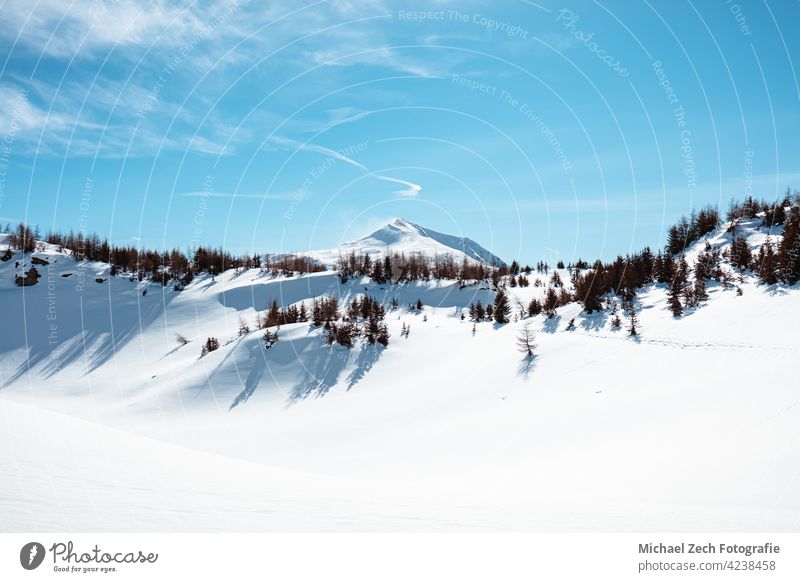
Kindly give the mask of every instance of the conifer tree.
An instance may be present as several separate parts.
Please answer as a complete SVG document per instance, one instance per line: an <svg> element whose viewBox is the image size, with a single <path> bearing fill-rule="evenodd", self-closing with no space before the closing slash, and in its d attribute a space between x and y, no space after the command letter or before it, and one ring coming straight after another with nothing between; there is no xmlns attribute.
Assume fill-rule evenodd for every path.
<svg viewBox="0 0 800 582"><path fill-rule="evenodd" d="M277 304L277 300L273 300L271 304L270 308L266 316L265 323L265 327L272 327L280 324L281 314Z"/></svg>
<svg viewBox="0 0 800 582"><path fill-rule="evenodd" d="M628 332L630 336L638 336L638 318L635 307L631 306L629 313L629 323Z"/></svg>
<svg viewBox="0 0 800 582"><path fill-rule="evenodd" d="M553 287L548 287L543 304L543 311L547 317L547 318L551 318L555 316L557 308L559 304L559 298L556 292Z"/></svg>
<svg viewBox="0 0 800 582"><path fill-rule="evenodd" d="M530 324L526 324L521 330L517 340L517 344L519 351L523 353L526 358L532 358L535 354L536 345L535 340L535 332L530 328Z"/></svg>
<svg viewBox="0 0 800 582"><path fill-rule="evenodd" d="M730 260L732 265L742 271L749 268L752 258L752 254L746 239L742 236L737 236L732 241L730 249Z"/></svg>
<svg viewBox="0 0 800 582"><path fill-rule="evenodd" d="M683 313L683 307L680 300L682 292L682 286L679 279L676 277L667 292L668 303L674 317L680 317Z"/></svg>
<svg viewBox="0 0 800 582"><path fill-rule="evenodd" d="M388 328L385 323L379 324L379 326L376 338L377 343L378 343L385 347L388 347L389 343L390 334L389 333Z"/></svg>
<svg viewBox="0 0 800 582"><path fill-rule="evenodd" d="M778 249L779 261L779 266L778 268L780 280L789 285L793 285L800 280L800 206L793 206L786 220L783 232L783 238Z"/></svg>
<svg viewBox="0 0 800 582"><path fill-rule="evenodd" d="M278 340L278 336L279 326L275 332L271 332L268 328L265 332L262 339L267 349L271 348Z"/></svg>
<svg viewBox="0 0 800 582"><path fill-rule="evenodd" d="M708 296L706 288L706 283L704 278L696 278L694 286L694 296L697 303L708 300Z"/></svg>
<svg viewBox="0 0 800 582"><path fill-rule="evenodd" d="M219 341L214 337L209 337L203 345L201 352L201 356L216 350L219 348Z"/></svg>
<svg viewBox="0 0 800 582"><path fill-rule="evenodd" d="M385 278L383 264L380 260L376 260L373 266L371 276L372 280L379 284L383 284L386 280Z"/></svg>
<svg viewBox="0 0 800 582"><path fill-rule="evenodd" d="M527 310L528 315L532 317L541 313L542 311L542 307L541 303L538 299L534 298L529 302Z"/></svg>
<svg viewBox="0 0 800 582"><path fill-rule="evenodd" d="M511 311L510 303L506 294L503 290L499 290L495 296L494 305L494 318L497 323L504 324L509 322L509 318Z"/></svg>
<svg viewBox="0 0 800 582"><path fill-rule="evenodd" d="M584 310L589 314L602 309L601 291L600 287L601 283L596 271L590 270L583 275L576 276L575 281L575 292L577 299L583 302Z"/></svg>
<svg viewBox="0 0 800 582"><path fill-rule="evenodd" d="M771 285L778 282L778 259L771 241L767 239L759 250L756 260L756 269L761 280L767 285Z"/></svg>

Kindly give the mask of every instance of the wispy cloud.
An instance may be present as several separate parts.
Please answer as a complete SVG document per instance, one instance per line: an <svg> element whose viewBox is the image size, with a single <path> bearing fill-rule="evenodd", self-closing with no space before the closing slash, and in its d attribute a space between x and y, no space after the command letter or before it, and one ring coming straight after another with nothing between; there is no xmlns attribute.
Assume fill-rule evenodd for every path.
<svg viewBox="0 0 800 582"><path fill-rule="evenodd" d="M28 50L38 55L67 59L79 56L89 57L95 53L111 49L121 51L131 48L142 50L163 46L181 47L222 27L248 2L244 0L231 0L219 2L172 2L168 0L152 0L146 3L135 0L115 0L111 2L75 2L71 0L39 0L35 3L7 2L3 5L4 26L0 30L0 38L14 41L18 48Z"/></svg>
<svg viewBox="0 0 800 582"><path fill-rule="evenodd" d="M365 165L347 156L344 152L335 150L319 145L301 142L289 138L277 136L273 136L269 140L279 145L294 150L318 153L330 158L345 162L366 172L373 177L379 180L395 183L406 187L402 189L393 191L396 195L408 198L416 197L422 189L421 185L401 179L371 172Z"/></svg>
<svg viewBox="0 0 800 582"><path fill-rule="evenodd" d="M382 180L399 184L407 187L403 189L394 191L394 193L400 196L410 198L416 197L422 189L422 186L417 184L396 178L382 175L375 175L376 178Z"/></svg>
<svg viewBox="0 0 800 582"><path fill-rule="evenodd" d="M318 145L296 141L289 138L277 136L273 136L269 139L274 143L292 149L302 151L307 151L321 154L325 156L339 160L354 166L365 171L368 171L364 165L349 157L342 152Z"/></svg>
<svg viewBox="0 0 800 582"><path fill-rule="evenodd" d="M425 77L441 75L445 62L427 60L417 51L391 48L390 36L393 11L381 0L334 0L323 2L261 4L242 0L152 0L144 4L135 0L107 2L76 2L72 0L39 0L33 3L5 2L0 40L8 49L9 61L0 86L0 102L7 103L22 95L15 121L19 151L48 155L116 157L156 155L164 151L190 151L210 155L228 155L254 139L253 124L241 124L244 116L262 119L269 114L275 124L286 122L287 113L271 101L261 112L241 91L242 71L249 73L248 82L267 69L277 82L307 73L310 64L326 65L324 74L311 72L308 79L321 74L331 80L335 69L366 66ZM326 104L327 109L306 111L287 123L290 132L355 122L368 114L369 109ZM32 57L39 66L45 62L69 63L68 75L63 78L28 72ZM316 80L304 86L302 78L291 86L293 96L319 90ZM317 146L307 148L366 170L359 162ZM1 111L0 130L10 124L9 111Z"/></svg>

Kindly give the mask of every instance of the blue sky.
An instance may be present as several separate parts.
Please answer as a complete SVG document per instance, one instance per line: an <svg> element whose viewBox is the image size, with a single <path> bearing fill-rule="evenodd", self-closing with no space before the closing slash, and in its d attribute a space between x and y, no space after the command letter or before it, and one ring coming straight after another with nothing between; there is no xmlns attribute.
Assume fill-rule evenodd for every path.
<svg viewBox="0 0 800 582"><path fill-rule="evenodd" d="M46 0L33 3L6 0L2 5L0 92L0 220L98 232L116 242L186 248L197 244L222 245L238 252L327 248L362 235L397 215L434 229L473 238L505 259L609 258L644 246L663 244L665 227L692 208L715 202L724 210L731 198L751 194L771 198L799 183L800 90L797 77L800 41L790 24L800 21L800 3L672 2L389 2L384 0L297 2L73 2Z"/></svg>

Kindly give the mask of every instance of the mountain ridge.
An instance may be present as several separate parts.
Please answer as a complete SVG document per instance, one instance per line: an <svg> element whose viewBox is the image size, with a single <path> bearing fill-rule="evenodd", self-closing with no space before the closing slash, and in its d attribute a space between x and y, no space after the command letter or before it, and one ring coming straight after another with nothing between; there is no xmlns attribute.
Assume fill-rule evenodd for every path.
<svg viewBox="0 0 800 582"><path fill-rule="evenodd" d="M371 233L353 241L343 243L329 250L311 251L308 255L325 263L334 263L339 255L353 253L375 256L384 255L393 252L431 256L448 254L460 259L464 258L496 267L506 266L505 261L472 239L443 233L417 224L400 217L395 217L384 225Z"/></svg>

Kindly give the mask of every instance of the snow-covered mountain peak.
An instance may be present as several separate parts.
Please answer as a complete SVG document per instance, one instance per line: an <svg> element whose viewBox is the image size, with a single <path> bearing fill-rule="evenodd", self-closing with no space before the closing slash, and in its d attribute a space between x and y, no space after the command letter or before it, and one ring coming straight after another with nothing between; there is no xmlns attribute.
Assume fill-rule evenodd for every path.
<svg viewBox="0 0 800 582"><path fill-rule="evenodd" d="M390 229L417 235L426 236L426 229L412 222L400 217L396 217L379 230Z"/></svg>
<svg viewBox="0 0 800 582"><path fill-rule="evenodd" d="M425 237L425 230L418 226L400 217L391 220L385 225L367 236L353 243L366 240L384 241L387 244L396 244L405 238L418 236Z"/></svg>
<svg viewBox="0 0 800 582"><path fill-rule="evenodd" d="M363 253L375 256L391 253L420 254L428 256L449 254L460 260L464 257L474 261L478 261L495 266L500 266L506 264L499 257L469 238L441 233L421 226L401 217L395 217L381 227L370 234L354 241L348 242L328 251L316 251L309 254L325 263L334 263L339 255L355 252L359 254Z"/></svg>
<svg viewBox="0 0 800 582"><path fill-rule="evenodd" d="M372 249L381 244L386 247L380 252L393 251L412 253L418 252L429 255L440 254L451 254L459 257L464 256L470 259L494 265L501 265L505 263L498 257L471 239L466 237L445 234L426 228L398 216L368 236L348 244L357 247L365 247Z"/></svg>

